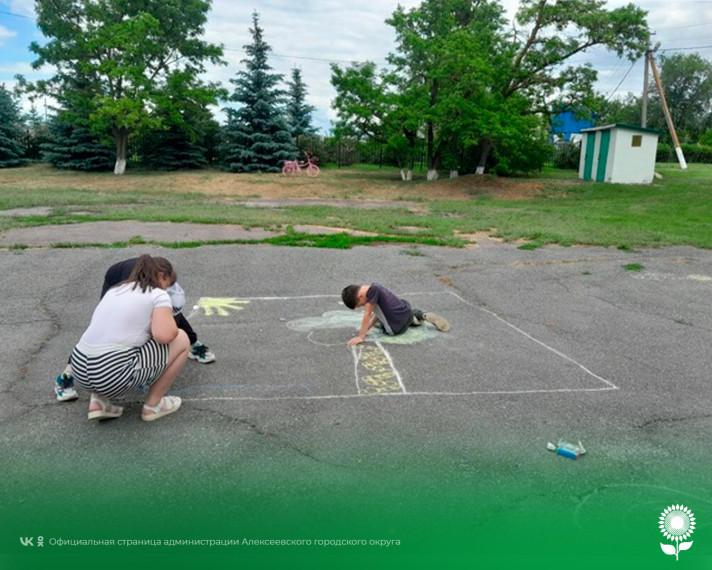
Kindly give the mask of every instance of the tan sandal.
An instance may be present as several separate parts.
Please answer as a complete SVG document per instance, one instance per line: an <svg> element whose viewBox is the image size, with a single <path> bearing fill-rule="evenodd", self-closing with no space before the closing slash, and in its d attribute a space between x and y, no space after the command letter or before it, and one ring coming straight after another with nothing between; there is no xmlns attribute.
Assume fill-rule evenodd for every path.
<svg viewBox="0 0 712 570"><path fill-rule="evenodd" d="M155 407L144 404L142 412L142 419L145 421L153 421L177 411L181 406L181 398L176 396L164 396Z"/></svg>
<svg viewBox="0 0 712 570"><path fill-rule="evenodd" d="M108 399L104 399L92 392L90 399L90 411L88 413L88 419L91 420L95 419L100 420L116 418L121 416L123 412L123 407L112 405ZM91 409L94 404L98 404L101 408L97 410L91 410Z"/></svg>

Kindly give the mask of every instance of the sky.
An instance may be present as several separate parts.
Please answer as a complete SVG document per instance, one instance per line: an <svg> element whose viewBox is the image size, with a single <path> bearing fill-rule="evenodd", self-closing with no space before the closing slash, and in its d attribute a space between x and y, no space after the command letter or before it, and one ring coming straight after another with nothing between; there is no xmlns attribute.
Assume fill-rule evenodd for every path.
<svg viewBox="0 0 712 570"><path fill-rule="evenodd" d="M244 68L244 45L251 43L252 12L258 11L264 39L271 47L270 65L286 79L291 78L291 68L299 67L308 92L307 103L315 107L312 123L324 133L328 133L336 116L330 104L336 93L330 83L330 63L349 66L353 62L371 61L385 66L387 55L395 49L393 29L384 22L400 5L407 9L420 5L420 0L261 0L213 0L205 30L205 40L222 45L227 66L209 68L206 79L219 82L231 89L229 79ZM633 3L648 12L648 22L653 35L652 44L661 43L657 54L696 53L712 61L712 0L642 0ZM51 76L52 68L32 70L31 63L36 57L27 49L31 41L45 41L35 24L33 0L0 0L0 82L11 88L15 85L15 74L22 74L30 81ZM621 60L601 48L595 48L571 63L589 62L599 71L597 90L609 98L622 96L629 92L640 95L642 91L644 67L642 59L634 64L625 59ZM518 5L517 0L501 0L511 21ZM609 0L606 7L613 8L629 3L621 0ZM224 115L216 108L216 118L223 121ZM42 114L44 105L40 101L36 109ZM22 106L27 110L30 104L25 101Z"/></svg>

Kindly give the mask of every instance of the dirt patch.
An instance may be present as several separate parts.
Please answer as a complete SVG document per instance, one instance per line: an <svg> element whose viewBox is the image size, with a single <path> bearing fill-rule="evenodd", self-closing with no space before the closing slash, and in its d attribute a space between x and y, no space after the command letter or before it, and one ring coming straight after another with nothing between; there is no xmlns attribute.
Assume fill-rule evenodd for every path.
<svg viewBox="0 0 712 570"><path fill-rule="evenodd" d="M339 199L329 200L309 198L294 199L284 198L279 199L251 199L243 202L235 200L234 203L240 203L247 207L264 208L277 208L293 206L318 206L320 205L341 208L378 209L386 207L393 208L404 208L416 213L426 211L421 204L406 201L366 200L349 200Z"/></svg>
<svg viewBox="0 0 712 570"><path fill-rule="evenodd" d="M506 179L488 175L469 175L426 182L421 178L408 182L402 181L397 173L392 171L371 171L340 169L323 169L319 177L296 176L288 177L275 173L234 174L217 170L184 171L172 173L129 171L124 176L116 176L111 173L80 173L57 170L47 165L35 165L18 169L4 169L0 174L0 191L42 190L52 188L67 190L85 190L97 192L135 191L195 193L213 197L218 200L227 199L246 200L253 204L263 201L340 201L356 201L364 203L394 202L388 205L417 209L417 204L439 199L464 200L479 196L489 196L495 199L512 200L529 199L540 194L545 187L544 182L533 179Z"/></svg>
<svg viewBox="0 0 712 570"><path fill-rule="evenodd" d="M540 194L546 186L541 182L517 179L508 179L485 175L468 175L453 179L436 181L431 183L436 191L464 195L464 197L488 196L495 199L508 200L515 200L530 199Z"/></svg>

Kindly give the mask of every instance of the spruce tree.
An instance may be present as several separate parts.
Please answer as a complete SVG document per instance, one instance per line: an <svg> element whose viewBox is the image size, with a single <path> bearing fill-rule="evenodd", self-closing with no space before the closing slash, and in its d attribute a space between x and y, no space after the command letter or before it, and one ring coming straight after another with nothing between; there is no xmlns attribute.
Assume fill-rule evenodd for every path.
<svg viewBox="0 0 712 570"><path fill-rule="evenodd" d="M88 77L77 75L68 80L71 87L57 94L58 112L48 121L49 136L47 141L41 145L42 159L57 168L69 170L99 172L113 170L115 162L115 151L109 139L102 137L92 130L90 117L95 108L92 98L91 81Z"/></svg>
<svg viewBox="0 0 712 570"><path fill-rule="evenodd" d="M234 172L276 172L280 170L285 160L293 159L296 152L287 123L281 111L281 105L284 93L277 87L283 76L272 72L272 68L268 63L268 55L272 48L264 41L257 12L253 12L253 26L250 30L253 41L244 47L249 57L241 62L246 65L246 71L240 71L231 81L236 87L230 99L240 105L238 109L226 108L228 118L224 133L223 162L225 169Z"/></svg>
<svg viewBox="0 0 712 570"><path fill-rule="evenodd" d="M288 97L286 107L287 120L289 125L291 134L298 147L300 137L312 135L316 133L316 129L311 124L311 115L316 108L306 103L306 97L307 91L302 79L300 68L292 68L292 79L288 84Z"/></svg>
<svg viewBox="0 0 712 570"><path fill-rule="evenodd" d="M51 163L56 168L81 171L110 171L114 169L115 153L112 147L105 144L87 127L78 122L71 119L72 115L62 112L49 121L49 140L41 145L43 161Z"/></svg>
<svg viewBox="0 0 712 570"><path fill-rule="evenodd" d="M149 168L159 170L200 169L207 166L207 161L205 157L205 149L200 147L190 136L179 127L174 125L167 130L156 132L149 136L143 146L143 163Z"/></svg>
<svg viewBox="0 0 712 570"><path fill-rule="evenodd" d="M33 105L28 113L23 116L23 122L25 126L25 135L23 140L24 152L24 157L31 161L39 161L41 158L41 148L44 143L48 142L49 138L49 134L47 122L42 118Z"/></svg>
<svg viewBox="0 0 712 570"><path fill-rule="evenodd" d="M0 168L17 167L26 164L26 160L23 157L24 150L21 142L23 134L18 104L14 96L6 88L4 84L0 84Z"/></svg>
<svg viewBox="0 0 712 570"><path fill-rule="evenodd" d="M208 166L208 147L211 143L210 136L219 130L219 125L212 116L206 105L192 104L188 101L181 100L181 108L172 113L166 112L160 114L163 121L169 128L151 133L149 137L144 137L142 148L143 164L149 168L161 170L200 169Z"/></svg>

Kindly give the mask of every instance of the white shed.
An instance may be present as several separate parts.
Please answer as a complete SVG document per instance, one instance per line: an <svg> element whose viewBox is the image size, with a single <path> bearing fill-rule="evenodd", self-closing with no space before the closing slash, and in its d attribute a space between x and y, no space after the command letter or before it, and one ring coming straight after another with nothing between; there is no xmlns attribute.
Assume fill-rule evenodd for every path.
<svg viewBox="0 0 712 570"><path fill-rule="evenodd" d="M602 182L640 184L645 184L653 182L658 138L662 131L623 123L617 123L611 125L582 129L582 143L579 168L579 179Z"/></svg>

